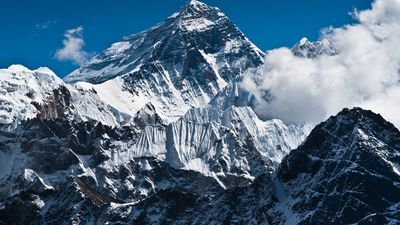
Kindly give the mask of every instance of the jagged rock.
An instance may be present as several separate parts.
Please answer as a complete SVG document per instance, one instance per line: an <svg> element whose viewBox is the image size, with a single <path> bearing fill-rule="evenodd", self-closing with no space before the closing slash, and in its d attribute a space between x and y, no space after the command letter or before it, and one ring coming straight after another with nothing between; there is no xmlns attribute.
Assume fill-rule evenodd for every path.
<svg viewBox="0 0 400 225"><path fill-rule="evenodd" d="M55 89L53 89L53 95L49 96L48 98L44 100L45 104L41 104L36 102L32 102L32 103L36 108L38 112L36 116L36 118L43 120L45 119L54 118L59 118L66 119L70 116L71 112L72 105L70 92L69 91L65 86L60 86L59 88Z"/></svg>

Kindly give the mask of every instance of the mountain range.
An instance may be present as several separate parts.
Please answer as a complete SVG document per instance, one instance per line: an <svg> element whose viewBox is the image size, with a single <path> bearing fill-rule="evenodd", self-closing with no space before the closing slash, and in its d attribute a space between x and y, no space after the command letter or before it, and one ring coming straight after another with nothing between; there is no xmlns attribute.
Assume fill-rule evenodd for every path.
<svg viewBox="0 0 400 225"><path fill-rule="evenodd" d="M320 124L290 124L277 119L266 119L255 110L257 99L242 87L242 79L247 74L264 66L264 53L256 47L222 11L195 0L191 0L164 21L143 32L125 37L91 59L88 63L62 79L45 67L31 70L21 65L13 65L0 71L0 224L263 224L398 224L400 220L400 134L397 128L378 114L358 108L345 109ZM312 42L302 39L290 49L295 56L311 58L337 54L335 47L327 40Z"/></svg>

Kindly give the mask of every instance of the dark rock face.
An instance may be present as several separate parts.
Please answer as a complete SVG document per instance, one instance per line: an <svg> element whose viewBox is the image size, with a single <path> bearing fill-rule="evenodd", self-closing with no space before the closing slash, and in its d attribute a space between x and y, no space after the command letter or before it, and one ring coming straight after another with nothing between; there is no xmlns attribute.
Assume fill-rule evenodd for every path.
<svg viewBox="0 0 400 225"><path fill-rule="evenodd" d="M114 139L131 138L135 137L134 131L128 130L118 130L105 126L100 123L94 123L90 122L78 123L57 119L45 120L43 121L35 119L23 124L23 132L18 141L21 147L21 152L26 154L31 157L32 169L46 173L50 173L56 170L64 170L78 162L75 154L84 155L93 155L97 156L97 150L106 150L110 149L110 142L101 138L105 133Z"/></svg>
<svg viewBox="0 0 400 225"><path fill-rule="evenodd" d="M0 225L15 224L40 224L40 208L36 203L35 205L35 201L40 200L39 196L32 194L25 194L19 196L4 204L0 210Z"/></svg>
<svg viewBox="0 0 400 225"><path fill-rule="evenodd" d="M250 186L244 187L238 187L227 190L222 194L213 197L203 198L199 199L195 206L187 211L185 218L191 218L181 224L189 224L187 221L192 221L196 224L269 224L279 224L284 221L281 212L273 210L275 205L276 205L278 200L274 188L274 182L270 174L266 173L258 177ZM180 221L176 223L181 225Z"/></svg>
<svg viewBox="0 0 400 225"><path fill-rule="evenodd" d="M113 224L217 224L280 224L282 221L282 216L279 212L275 212L273 208L277 200L274 195L272 186L273 182L269 174L264 174L255 180L253 184L247 187L239 187L230 189L219 193L215 195L207 195L185 191L167 190L161 190L150 197L137 204L122 206L112 213L108 212L100 216L99 221L107 221Z"/></svg>
<svg viewBox="0 0 400 225"><path fill-rule="evenodd" d="M0 136L0 152L3 157L9 157L11 168L3 167L12 171L9 176L0 187L0 223L9 224L37 224L44 223L44 219L54 219L59 224L68 224L69 218L77 212L73 210L69 211L65 209L83 200L79 191L79 185L72 179L82 173L82 169L77 166L83 163L81 158L88 157L87 166L93 168L108 159L105 153L111 147L104 135L114 140L134 138L135 132L128 128L114 129L101 124L92 122L78 123L60 119L33 119L22 124L12 133L3 132ZM45 204L50 206L49 211L43 214L43 208ZM104 198L111 199L107 194Z"/></svg>
<svg viewBox="0 0 400 225"><path fill-rule="evenodd" d="M42 105L36 102L32 102L32 103L36 108L38 111L37 118L43 120L45 119L56 118L66 119L69 115L70 110L73 108L71 100L71 95L68 89L64 86L61 86L57 89L53 89L53 94L50 98L46 100L46 104Z"/></svg>
<svg viewBox="0 0 400 225"><path fill-rule="evenodd" d="M332 117L315 128L305 142L297 149L292 151L282 162L278 171L279 178L287 184L293 198L300 198L293 206L293 210L303 215L307 214L298 224L350 224L357 223L378 224L387 223L391 220L399 222L400 214L396 208L400 200L400 175L397 169L398 163L397 159L400 152L400 133L392 124L386 121L379 115L356 108L351 110L345 109L336 116Z"/></svg>
<svg viewBox="0 0 400 225"><path fill-rule="evenodd" d="M154 106L150 103L148 104L146 104L140 111L136 113L135 117L133 118L135 126L139 128L141 130L145 128L147 126L153 126L162 125L163 123L161 118L156 112L156 110Z"/></svg>

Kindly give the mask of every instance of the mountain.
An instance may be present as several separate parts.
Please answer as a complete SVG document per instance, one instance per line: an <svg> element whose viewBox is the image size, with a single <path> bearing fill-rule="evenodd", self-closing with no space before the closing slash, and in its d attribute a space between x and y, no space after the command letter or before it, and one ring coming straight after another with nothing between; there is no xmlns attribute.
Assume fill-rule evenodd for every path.
<svg viewBox="0 0 400 225"><path fill-rule="evenodd" d="M210 82L221 78L226 80L233 77L237 77L240 73L239 69L245 69L236 61L246 57L253 62L246 62L247 66L256 66L262 64L264 54L248 40L242 32L217 8L211 7L198 1L192 0L185 4L180 10L169 17L163 22L150 29L137 34L126 37L95 57L88 63L65 78L69 82L85 81L92 83L100 83L121 75L135 76L135 72L142 70L142 66L149 70L150 65L159 66L159 69L163 68L167 71L154 71L159 72L171 72L170 77L174 78L178 74L183 78L177 77L181 79L190 77L198 79L196 75L208 71ZM181 64L173 67L173 63ZM197 71L188 71L193 69Z"/></svg>
<svg viewBox="0 0 400 225"><path fill-rule="evenodd" d="M314 42L310 42L307 38L303 37L299 42L294 45L291 49L294 55L301 57L311 58L315 58L321 55L335 55L339 52L338 51L335 47L331 42L331 41L327 39L323 39L319 41Z"/></svg>
<svg viewBox="0 0 400 225"><path fill-rule="evenodd" d="M308 126L285 125L281 120L262 121L252 109L255 105L254 98L251 94L238 87L243 72L253 69L263 64L263 55L220 10L197 1L189 1L179 11L158 25L144 32L124 38L124 43L130 43L128 48L119 42L96 57L87 65L76 71L62 81L50 70L46 68L48 78L26 68L20 71L5 70L12 81L24 79L25 73L34 75L35 82L41 82L40 86L51 87L42 91L49 95L41 99L44 105L51 101L53 93L60 85L66 92L61 96L69 101L60 100L60 110L48 116L39 114L43 111L35 107L36 103L30 99L25 100L20 108L33 108L28 115L23 109L16 111L25 114L14 120L10 119L16 127L27 120L35 118L45 119L60 119L81 124L88 122L97 123L118 129L123 129L127 127L137 134L135 139L127 140L124 151L130 152L125 161L133 158L150 157L166 163L173 168L195 171L220 181L220 186L231 186L225 176L234 176L238 181L234 185L251 182L264 169L275 169L283 157L303 140L310 130ZM122 65L131 65L139 60L142 66L129 72L116 72L115 61ZM202 101L180 101L190 92L190 96L202 96ZM115 68L104 73L97 69L101 64L106 68ZM24 87L15 91L27 99ZM153 70L155 65L161 66L163 70ZM253 148L250 154L241 152ZM53 85L52 80L57 81L57 86ZM17 104L14 99L9 104Z"/></svg>
<svg viewBox="0 0 400 225"><path fill-rule="evenodd" d="M91 60L88 64L61 81L48 67L31 70L17 64L1 71L0 84L3 89L0 93L1 120L0 133L0 224L72 224L103 223L99 218L109 213L111 217L122 219L125 207L146 205L159 195L167 196L172 202L176 199L205 198L223 193L229 189L251 185L262 175L275 170L284 156L304 140L310 129L308 125L286 124L276 119L266 121L259 119L253 109L256 103L253 96L238 86L245 71L255 69L263 64L263 55L220 10L196 1L190 1L176 13L155 27L141 33L127 37ZM174 204L165 207L174 210Z"/></svg>
<svg viewBox="0 0 400 225"><path fill-rule="evenodd" d="M338 114L317 126L310 134L306 141L297 149L292 151L282 162L278 171L279 178L283 181L285 189L290 191L289 198L293 199L291 205L292 209L298 216L298 224L398 224L400 220L400 212L398 208L400 200L400 174L399 170L400 140L399 130L390 123L384 120L381 116L370 111L365 111L359 108L350 110L345 109Z"/></svg>
<svg viewBox="0 0 400 225"><path fill-rule="evenodd" d="M68 83L86 82L92 84L92 87L103 101L122 112L128 114L135 114L149 103L153 105L156 113L167 123L175 121L186 113L190 108L204 107L219 92L230 83L240 78L243 72L249 69L254 69L263 64L263 53L249 41L241 31L218 9L197 1L190 1L177 12L155 27L137 34L126 37L90 60L88 64L73 72L64 79Z"/></svg>
<svg viewBox="0 0 400 225"><path fill-rule="evenodd" d="M263 53L248 40L242 32L218 9L196 1L190 1L177 12L163 22L144 32L126 37L95 57L86 65L71 74L62 81L51 71L47 68L41 69L48 77L35 71L16 65L2 71L7 80L1 79L3 90L10 90L3 93L4 97L4 107L0 122L2 124L17 124L22 121L36 117L38 109L31 103L47 101L57 85L65 87L69 93L70 105L68 109L70 118L82 121L96 120L111 126L122 126L131 125L143 120L153 120L165 124L176 121L192 108L206 107L209 102L224 89L235 85L245 71L257 68L263 64ZM31 80L38 84L30 92L43 91L46 96L37 96L45 99L36 99L32 100L26 96L31 88L27 85L30 81L24 77L33 74ZM14 86L19 86L15 91L11 91ZM22 96L15 96L16 91Z"/></svg>
<svg viewBox="0 0 400 225"><path fill-rule="evenodd" d="M0 71L0 224L363 224L398 224L400 219L399 208L399 162L400 132L378 114L358 108L344 110L314 128L308 124L287 124L277 119L264 120L253 110L257 105L257 98L240 86L243 76L263 65L263 55L220 10L197 1L192 0L163 22L144 32L126 37L92 59L89 63L62 80L47 67L31 70L20 65L14 65ZM332 45L326 41L314 42L303 39L291 49L297 56L312 58L322 54L336 54Z"/></svg>

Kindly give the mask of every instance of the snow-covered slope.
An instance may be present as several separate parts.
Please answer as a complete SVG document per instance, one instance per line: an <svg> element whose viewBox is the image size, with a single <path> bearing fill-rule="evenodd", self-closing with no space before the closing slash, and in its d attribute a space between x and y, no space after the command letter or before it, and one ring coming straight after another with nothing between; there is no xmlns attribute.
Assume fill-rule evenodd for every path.
<svg viewBox="0 0 400 225"><path fill-rule="evenodd" d="M245 70L258 67L263 64L263 53L251 43L229 19L218 9L196 1L190 1L177 12L163 22L152 28L138 34L126 37L121 41L114 44L102 53L96 56L86 65L75 71L64 79L67 82L72 83L83 81L94 84L93 87L103 101L118 110L129 115L134 115L147 104L151 103L160 117L167 123L175 121L193 107L204 107L220 91L231 81L238 79Z"/></svg>
<svg viewBox="0 0 400 225"><path fill-rule="evenodd" d="M14 124L20 121L30 119L37 117L40 112L40 107L48 104L52 100L54 103L56 91L65 83L47 68L41 68L32 71L21 65L13 65L6 69L0 69L0 124L4 125L7 124ZM52 117L57 117L58 110L53 110L54 113L50 112Z"/></svg>
<svg viewBox="0 0 400 225"><path fill-rule="evenodd" d="M111 127L120 126L131 125L133 121L133 116L122 112L109 105L108 103L103 101L91 84L83 82L81 82L71 85L66 84L71 93L71 98L75 109L74 112L74 119L78 121L98 121L106 125L113 126Z"/></svg>
<svg viewBox="0 0 400 225"><path fill-rule="evenodd" d="M187 114L177 121L170 124L166 127L148 127L142 132L138 141L130 150L130 156L134 158L153 157L164 161L174 168L197 171L207 176L211 176L218 180L223 187L238 185L237 181L249 182L266 170L274 170L283 158L291 149L295 148L302 142L309 131L310 127L306 126L287 126L280 120L261 121L250 107L239 107L231 106L223 110L218 110L211 106L189 110ZM234 176L236 181L232 181Z"/></svg>
<svg viewBox="0 0 400 225"><path fill-rule="evenodd" d="M34 118L44 119L53 118L60 118L81 121L95 120L111 126L121 126L133 123L133 117L117 110L101 100L95 90L91 88L91 84L79 83L72 85L65 84L61 79L48 68L40 68L35 70L31 70L21 65L13 65L6 69L0 69L0 125L8 125L1 128L4 129L12 129L22 122Z"/></svg>
<svg viewBox="0 0 400 225"><path fill-rule="evenodd" d="M143 158L152 158L165 163L174 168L187 171L195 171L218 181L221 187L229 187L249 183L266 170L274 170L283 158L290 150L295 148L303 141L310 130L312 125L285 125L281 120L272 120L264 121L259 119L250 106L253 98L247 96L244 90L234 84L229 86L211 101L206 107L190 109L183 117L167 125L163 125L161 119L155 111L153 104L148 104L134 117L135 127L142 127L136 140L131 140L130 144L125 147L127 151L117 157L122 160L116 160L116 164L125 164L132 160L137 160ZM237 96L240 92L242 96Z"/></svg>

